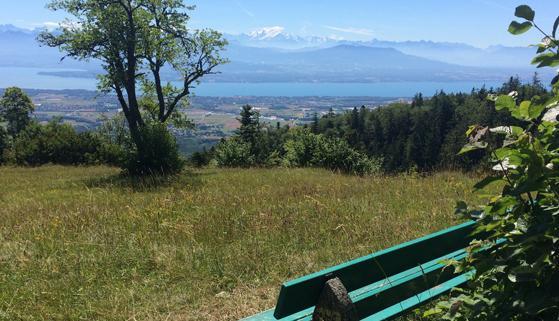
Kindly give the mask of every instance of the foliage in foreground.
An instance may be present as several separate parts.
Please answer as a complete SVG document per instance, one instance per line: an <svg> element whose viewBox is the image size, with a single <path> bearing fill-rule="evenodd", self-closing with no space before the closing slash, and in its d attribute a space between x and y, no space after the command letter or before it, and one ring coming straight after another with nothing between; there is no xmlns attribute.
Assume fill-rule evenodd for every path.
<svg viewBox="0 0 559 321"><path fill-rule="evenodd" d="M481 217L477 232L481 239L471 244L468 257L464 262L454 263L459 271L470 270L476 273L466 288L455 290L454 296L438 305L426 314L444 314L444 319L457 320L559 320L559 224L559 127L557 119L559 112L559 85L557 76L552 82L554 97L546 98L536 96L529 100L517 100L517 93L492 97L498 110L504 110L517 120L518 125L505 124L492 128L473 125L468 132L470 143L463 148L463 153L488 148L487 137L493 135L501 135L505 137L501 147L491 151L494 174L484 179L475 186L479 188L498 181L503 185L501 192L493 197L482 210L469 209L465 203L460 203L456 211L467 216ZM538 45L538 56L532 61L540 67L559 65L559 43L555 37L559 22L558 16L551 35L546 35L542 43ZM533 27L541 30L534 21L535 13L529 6L518 6L514 15L525 20L521 23L515 21L510 24L509 31L514 34L520 34Z"/></svg>

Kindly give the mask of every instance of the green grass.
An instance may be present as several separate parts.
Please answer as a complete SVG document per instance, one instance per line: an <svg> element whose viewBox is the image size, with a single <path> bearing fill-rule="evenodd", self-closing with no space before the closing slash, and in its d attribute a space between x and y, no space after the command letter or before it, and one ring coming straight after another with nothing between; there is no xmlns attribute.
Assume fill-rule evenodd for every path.
<svg viewBox="0 0 559 321"><path fill-rule="evenodd" d="M341 175L322 170L297 169L205 170L187 173L169 183L156 185L152 182L131 182L118 178L117 170L105 167L80 168L48 166L39 168L0 168L0 320L235 320L273 306L281 282L456 224L452 209L457 199L479 204L480 200L470 189L477 178L457 173L447 172L424 177L402 176L364 178Z"/></svg>

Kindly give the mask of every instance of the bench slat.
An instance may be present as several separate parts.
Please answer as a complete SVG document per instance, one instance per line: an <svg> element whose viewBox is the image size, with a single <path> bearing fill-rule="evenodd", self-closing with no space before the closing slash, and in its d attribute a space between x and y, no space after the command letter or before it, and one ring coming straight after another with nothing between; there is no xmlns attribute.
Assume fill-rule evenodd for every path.
<svg viewBox="0 0 559 321"><path fill-rule="evenodd" d="M472 276L473 272L468 272L455 277L439 285L409 298L376 313L361 320L364 321L373 321L390 320L400 316L411 310L448 292L452 289L460 286L467 282Z"/></svg>
<svg viewBox="0 0 559 321"><path fill-rule="evenodd" d="M466 253L463 248L447 255L432 260L419 266L413 268L353 291L348 294L355 305L359 313L359 318L365 318L378 313L382 310L399 301L405 301L409 296L421 293L422 300L426 300L427 295L423 291L428 289L430 284L435 285L455 276L450 270L442 274L440 272L444 266L441 262L448 259L460 260L465 257ZM244 321L310 321L314 310L314 306L304 310L280 319L274 318L274 310L269 310L243 320ZM436 285L435 288L441 290Z"/></svg>
<svg viewBox="0 0 559 321"><path fill-rule="evenodd" d="M444 265L438 264L427 267L422 266L421 271L395 281L385 288L378 288L368 292L364 295L360 296L358 300L354 301L358 313L359 319L363 319L378 312L404 301L409 298L429 290L434 287L455 277L454 268L443 269ZM458 260L462 259L467 255L464 253L454 258Z"/></svg>
<svg viewBox="0 0 559 321"><path fill-rule="evenodd" d="M369 284L383 280L387 276L394 275L421 265L426 262L464 248L468 246L472 239L471 234L475 227L475 222L471 221L437 232L415 240L407 242L379 252L366 256L284 283L281 288L274 314L277 321L290 315L313 307L318 300L325 282L330 278L338 277L349 292L359 289Z"/></svg>

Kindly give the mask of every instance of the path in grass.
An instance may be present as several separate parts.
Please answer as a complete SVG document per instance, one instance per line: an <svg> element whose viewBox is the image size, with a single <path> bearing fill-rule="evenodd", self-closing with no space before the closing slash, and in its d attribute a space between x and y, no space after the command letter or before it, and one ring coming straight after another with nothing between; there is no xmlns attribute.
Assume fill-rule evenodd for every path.
<svg viewBox="0 0 559 321"><path fill-rule="evenodd" d="M480 201L470 190L476 178L457 173L442 173L422 178L407 176L364 178L340 175L322 170L285 169L221 170L208 169L186 174L171 183L157 186L144 182L138 186L117 178L117 170L104 167L81 168L52 166L33 169L0 167L0 320L234 320L273 306L279 285L283 281L432 232L457 223L453 214L454 201L463 199L475 203Z"/></svg>

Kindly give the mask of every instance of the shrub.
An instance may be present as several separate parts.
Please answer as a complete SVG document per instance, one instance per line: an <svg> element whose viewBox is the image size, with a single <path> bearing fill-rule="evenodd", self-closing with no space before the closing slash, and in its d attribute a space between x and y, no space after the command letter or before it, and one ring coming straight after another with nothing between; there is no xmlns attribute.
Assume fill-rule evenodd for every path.
<svg viewBox="0 0 559 321"><path fill-rule="evenodd" d="M195 166L196 167L201 167L209 165L211 161L214 157L215 152L215 148L213 147L209 150L208 150L204 147L202 151L198 151L193 153L190 158L189 160L191 165Z"/></svg>
<svg viewBox="0 0 559 321"><path fill-rule="evenodd" d="M285 153L283 160L284 165L293 167L297 166L301 167L320 166L321 158L323 154L323 150L326 144L326 138L322 135L314 134L305 129L294 129L289 137L283 146Z"/></svg>
<svg viewBox="0 0 559 321"><path fill-rule="evenodd" d="M311 167L322 167L347 173L362 175L380 172L383 164L378 160L369 158L364 154L354 149L344 140L336 138L328 138L320 134L313 134L307 129L296 129L285 143L283 148L285 152L284 161L284 165L288 166Z"/></svg>
<svg viewBox="0 0 559 321"><path fill-rule="evenodd" d="M160 175L166 175L178 173L183 169L185 164L184 160L180 157L177 143L175 138L163 123L146 124L141 130L142 140L142 146L131 150L127 156L125 164L125 170L132 175L148 175L153 174Z"/></svg>
<svg viewBox="0 0 559 321"><path fill-rule="evenodd" d="M233 137L226 140L221 141L217 146L215 152L215 159L218 166L229 167L249 167L255 165L255 158L251 151L252 151L251 144L244 142L237 137Z"/></svg>
<svg viewBox="0 0 559 321"><path fill-rule="evenodd" d="M361 175L379 173L382 168L382 161L376 159L370 158L363 153L351 148L345 140L337 139L330 139L325 146L324 150L319 155L323 167L341 171L347 173Z"/></svg>
<svg viewBox="0 0 559 321"><path fill-rule="evenodd" d="M49 163L69 165L85 164L106 163L105 157L110 155L110 152L102 150L102 142L97 136L89 132L79 133L71 126L67 124L62 124L59 119L55 119L44 125L34 122L30 123L27 127L16 136L13 146L13 153L14 161L20 165L28 165L35 166Z"/></svg>

